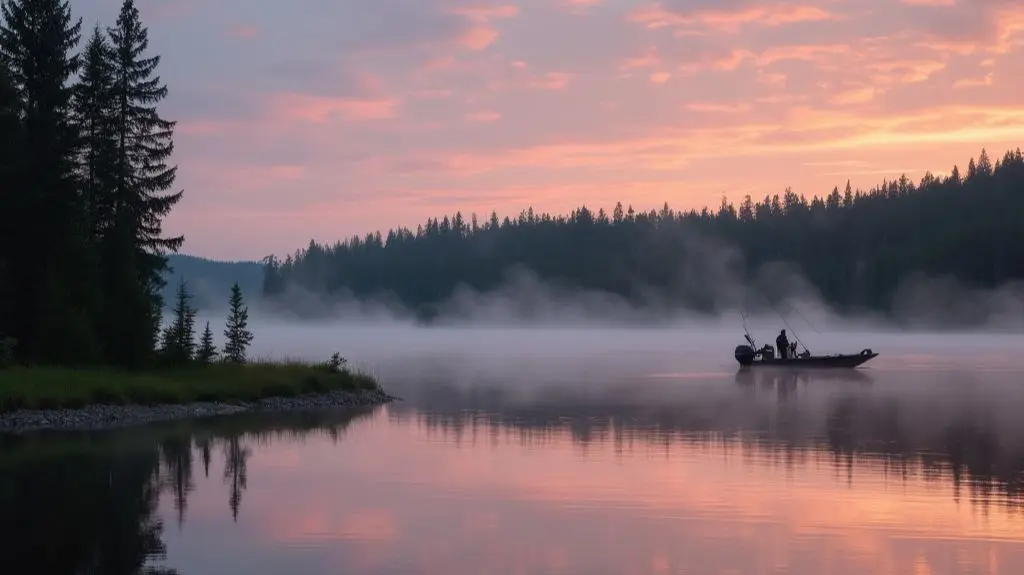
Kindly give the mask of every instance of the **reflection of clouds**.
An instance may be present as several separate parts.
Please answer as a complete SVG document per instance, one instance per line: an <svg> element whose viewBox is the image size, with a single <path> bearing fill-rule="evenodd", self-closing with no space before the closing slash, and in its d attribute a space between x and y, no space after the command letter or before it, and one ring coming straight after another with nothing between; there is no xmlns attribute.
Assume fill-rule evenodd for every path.
<svg viewBox="0 0 1024 575"><path fill-rule="evenodd" d="M618 430L591 435L585 455L568 427L546 426L540 443L527 425L479 423L462 428L461 447L455 448L456 429L411 411L402 417L379 416L350 427L344 441L334 444L323 438L281 437L261 444L249 462L250 481L238 530L225 530L222 545L258 559L292 548L302 549L310 565L332 566L310 571L534 573L538 572L633 573L723 572L731 569L748 574L775 567L802 573L882 573L947 572L958 565L973 572L998 566L1005 573L1024 566L1024 558L1014 544L1022 532L1021 518L996 508L986 515L949 497L949 476L926 478L924 471L889 460L714 433L648 435ZM193 533L203 531L206 513L194 512L170 559L191 553ZM276 462L301 460L301 474ZM218 500L216 513L224 515L222 499Z"/></svg>

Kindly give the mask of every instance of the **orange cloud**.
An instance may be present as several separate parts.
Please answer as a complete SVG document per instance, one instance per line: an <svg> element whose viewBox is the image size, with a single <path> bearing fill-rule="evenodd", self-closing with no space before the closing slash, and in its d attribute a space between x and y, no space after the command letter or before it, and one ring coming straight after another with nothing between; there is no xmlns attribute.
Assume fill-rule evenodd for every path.
<svg viewBox="0 0 1024 575"><path fill-rule="evenodd" d="M878 92L876 88L868 86L861 86L839 91L833 94L829 99L830 102L836 105L860 104L874 99Z"/></svg>
<svg viewBox="0 0 1024 575"><path fill-rule="evenodd" d="M733 34L739 31L745 25L755 25L773 27L802 22L811 22L837 19L837 16L817 6L798 4L781 3L764 5L747 6L732 10L722 9L705 9L682 12L668 9L659 4L642 8L629 15L629 21L642 25L649 29L697 27L705 31Z"/></svg>
<svg viewBox="0 0 1024 575"><path fill-rule="evenodd" d="M460 43L468 49L477 51L482 50L494 43L499 38L500 34L495 28L484 25L470 28L460 39Z"/></svg>
<svg viewBox="0 0 1024 575"><path fill-rule="evenodd" d="M570 0L540 0L535 7L506 0L392 0L415 8L415 19L383 18L371 2L349 11L351 18L332 23L296 20L254 4L245 17L255 23L275 21L275 34L285 40L270 47L254 41L252 50L273 50L267 68L252 67L253 54L214 36L209 59L189 63L198 73L175 80L169 99L177 112L176 154L184 189L258 190L259 202L245 208L252 222L281 210L322 226L315 233L325 238L420 221L443 207L491 209L490 202L520 202L562 206L607 194L668 195L680 206L697 207L738 190L792 186L811 193L831 189L833 177L791 169L794 163L835 160L851 153L877 162L851 170L855 185L874 185L870 172L894 166L915 166L939 172L986 146L991 150L1018 146L1024 122L1015 110L1024 91L1024 3L1007 1L966 3L833 0L665 0L660 3L593 3L585 18L572 13ZM198 223L217 195L187 195L171 230L217 243ZM288 223L288 231L237 242L245 251L285 250L312 227ZM306 169L299 180L254 172L252 165L293 164ZM214 23L217 34L259 38L260 30L225 20ZM314 212L338 193L349 206L330 219ZM201 38L210 23L180 17L175 24ZM379 212L385 194L416 198L416 202ZM736 156L752 167L746 175L729 169ZM227 176L206 165L213 156ZM224 67L237 71L228 80L219 73Z"/></svg>
<svg viewBox="0 0 1024 575"><path fill-rule="evenodd" d="M657 67L660 63L660 59L656 48L652 46L647 49L644 54L622 60L619 69L623 71L627 71L631 70Z"/></svg>
<svg viewBox="0 0 1024 575"><path fill-rule="evenodd" d="M915 83L926 81L935 73L946 69L948 63L937 60L909 60L891 59L882 61L871 62L866 66L872 81L877 84L884 85Z"/></svg>
<svg viewBox="0 0 1024 575"><path fill-rule="evenodd" d="M663 84L669 81L672 77L671 73L665 72L657 72L649 75L649 79L651 83L656 84Z"/></svg>
<svg viewBox="0 0 1024 575"><path fill-rule="evenodd" d="M751 108L749 104L744 104L710 103L707 102L703 103L690 103L685 105L685 108L692 111L714 113L741 113L750 111Z"/></svg>
<svg viewBox="0 0 1024 575"><path fill-rule="evenodd" d="M962 78L955 81L953 85L954 88L977 87L990 86L993 82L993 75L990 73L984 76L975 78Z"/></svg>

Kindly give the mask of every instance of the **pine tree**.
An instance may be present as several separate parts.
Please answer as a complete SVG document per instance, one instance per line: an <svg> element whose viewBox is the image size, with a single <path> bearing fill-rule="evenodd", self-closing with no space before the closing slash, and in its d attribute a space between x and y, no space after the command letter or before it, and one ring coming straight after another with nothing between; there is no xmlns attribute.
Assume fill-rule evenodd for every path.
<svg viewBox="0 0 1024 575"><path fill-rule="evenodd" d="M184 237L162 237L162 220L182 197L183 192L165 193L174 183L177 168L166 164L173 152L173 130L175 123L160 118L155 105L167 95L167 89L154 74L160 60L159 56L145 56L148 46L148 30L141 24L139 12L133 0L124 0L115 28L108 29L113 51L113 115L116 145L111 203L113 216L104 249L109 285L125 291L119 298L127 307L122 315L124 326L116 332L126 336L125 346L137 341L140 346L124 359L131 360L145 354L145 346L151 348L158 327L161 302L160 291L165 284L162 273L168 269L165 252L179 250Z"/></svg>
<svg viewBox="0 0 1024 575"><path fill-rule="evenodd" d="M13 332L14 311L12 286L15 280L12 273L11 264L17 242L14 230L18 228L19 207L14 200L18 197L20 156L24 134L19 116L18 95L7 66L0 59L0 339Z"/></svg>
<svg viewBox="0 0 1024 575"><path fill-rule="evenodd" d="M81 146L79 152L79 167L82 190L94 232L98 236L112 226L112 214L111 197L114 183L117 142L113 113L115 104L113 97L114 79L113 73L114 57L113 49L100 27L96 25L84 51L82 72L73 97L75 120L81 132Z"/></svg>
<svg viewBox="0 0 1024 575"><path fill-rule="evenodd" d="M246 351L253 338L253 334L247 329L248 311L243 302L243 297L237 281L231 288L230 302L230 310L224 334L226 339L223 350L225 360L240 364L246 362Z"/></svg>
<svg viewBox="0 0 1024 575"><path fill-rule="evenodd" d="M9 264L11 277L15 280L13 299L18 302L12 318L14 335L20 340L18 349L28 358L61 363L91 361L97 353L94 326L98 294L93 273L97 266L91 247L85 207L75 181L75 152L78 135L71 116L72 87L69 81L79 68L79 57L74 53L80 37L81 21L73 19L67 0L9 0L0 7L0 60L5 61L18 96L18 109L25 131L19 184L13 197L19 232L18 249Z"/></svg>
<svg viewBox="0 0 1024 575"><path fill-rule="evenodd" d="M204 365L212 363L218 357L218 352L213 340L213 336L209 322L206 322L205 328L202 335L200 345L197 354L197 360Z"/></svg>
<svg viewBox="0 0 1024 575"><path fill-rule="evenodd" d="M176 304L174 310L174 319L171 325L166 328L163 335L163 353L166 360L172 363L186 363L194 359L196 354L195 333L195 321L196 311L189 303L192 298L188 291L186 282L183 277L179 284L176 297Z"/></svg>

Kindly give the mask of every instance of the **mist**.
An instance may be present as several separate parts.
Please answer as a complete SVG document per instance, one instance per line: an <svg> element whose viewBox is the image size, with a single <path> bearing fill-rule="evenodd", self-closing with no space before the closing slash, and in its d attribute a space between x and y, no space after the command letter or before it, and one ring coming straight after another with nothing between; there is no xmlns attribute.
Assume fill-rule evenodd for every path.
<svg viewBox="0 0 1024 575"><path fill-rule="evenodd" d="M462 283L424 314L424 309L410 309L390 292L358 297L345 290L329 293L324 289L310 290L290 283L273 301L250 296L252 308L263 314L296 321L317 323L342 321L349 324L408 325L427 323L433 326L649 327L658 326L674 328L723 324L738 326L741 311L767 322L778 322L782 315L789 321L802 321L827 331L994 331L1016 333L1024 331L1024 282L1011 282L994 289L982 289L962 283L954 277L907 273L884 310L870 309L865 305L840 311L829 305L815 286L797 267L784 261L771 261L750 272L745 255L736 247L716 238L689 231L682 242L681 262L664 286L652 286L633 279L629 299L613 293L567 285L554 278L543 278L526 267L514 266L505 271L504 281L492 289L478 290ZM846 278L858 293L865 291L863 276ZM220 300L226 305L226 293Z"/></svg>

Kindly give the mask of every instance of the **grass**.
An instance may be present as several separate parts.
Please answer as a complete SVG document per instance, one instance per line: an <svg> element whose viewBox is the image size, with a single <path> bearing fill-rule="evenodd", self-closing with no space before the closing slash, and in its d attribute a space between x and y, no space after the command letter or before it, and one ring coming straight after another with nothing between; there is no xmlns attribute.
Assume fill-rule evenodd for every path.
<svg viewBox="0 0 1024 575"><path fill-rule="evenodd" d="M345 368L334 369L327 363L313 363L290 360L280 361L259 360L242 365L221 363L150 369L145 371L125 371L114 368L12 367L0 370L0 412L27 409L78 408L93 404L122 405L145 405L176 404L200 401L250 401L270 397L287 397L338 390L362 390L379 389L379 384L373 376Z"/></svg>

